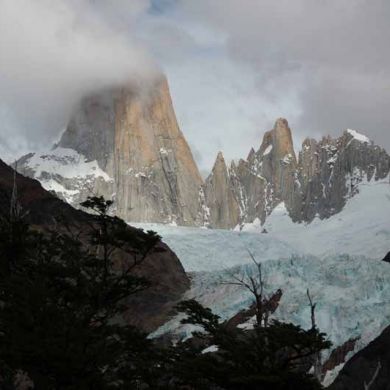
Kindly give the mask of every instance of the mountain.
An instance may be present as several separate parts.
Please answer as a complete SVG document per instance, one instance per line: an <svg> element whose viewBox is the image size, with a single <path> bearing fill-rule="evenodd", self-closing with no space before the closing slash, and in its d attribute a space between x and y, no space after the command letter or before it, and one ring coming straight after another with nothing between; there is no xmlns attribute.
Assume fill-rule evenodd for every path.
<svg viewBox="0 0 390 390"><path fill-rule="evenodd" d="M40 180L46 189L53 190L63 199L76 206L88 195L95 192L116 201L116 215L128 221L175 223L183 225L195 225L200 217L199 210L199 191L202 180L190 149L177 123L169 91L167 80L162 76L149 88L128 87L103 91L83 99L70 121L58 144L48 153L26 155L18 163L18 170L26 175Z"/></svg>
<svg viewBox="0 0 390 390"><path fill-rule="evenodd" d="M142 222L169 223L187 226L203 226L226 229L241 228L249 224L264 224L276 207L284 206L293 222L311 223L315 218L325 219L340 212L352 197L358 193L361 181L375 182L390 176L390 157L385 150L375 145L366 137L353 130L346 130L339 138L325 137L319 141L309 138L304 141L300 152L296 154L291 130L286 119L278 118L272 130L265 133L260 148L256 151L252 148L246 158L228 165L221 151L209 176L203 183L189 146L177 123L166 78L162 76L149 87L131 86L101 91L83 99L76 110L60 140L50 152L31 153L21 158L17 164L18 171L25 175L39 180L46 189L53 191L61 198L76 207L89 195L98 194L115 201L115 214L129 222Z"/></svg>
<svg viewBox="0 0 390 390"><path fill-rule="evenodd" d="M291 131L286 120L281 118L276 121L274 128L265 134L259 151L251 150L246 160L241 159L238 164L232 163L228 170L214 168L222 165L220 154L210 177L206 180L204 193L208 194L208 199L218 199L209 204L213 227L232 228L259 221L263 225L276 206L283 204L294 222L311 222L317 217L324 219L340 212L345 206L348 200L359 192L359 185L364 179L373 182L387 178L390 172L390 157L385 150L375 145L366 137L353 130L346 130L340 138L325 137L319 142L313 139L305 139L297 159L294 149ZM218 206L229 198L230 208ZM239 213L231 213L238 207Z"/></svg>
<svg viewBox="0 0 390 390"><path fill-rule="evenodd" d="M229 218L221 212L217 213L218 218L214 220L212 226L222 228L232 228L245 222L253 222L257 217L263 222L275 206L286 199L294 199L296 181L294 175L297 168L297 163L293 146L291 131L285 119L278 119L273 130L265 133L262 145L258 151L251 150L246 160L241 159L238 164L232 163L229 170L214 170L205 183L205 193L209 193L209 198L221 198L221 194L225 193L227 197L234 199L233 203L240 212L234 214L234 218ZM216 203L208 204L213 215ZM224 182L224 189L217 185ZM227 180L219 177L222 175L227 176ZM218 155L216 165L220 157Z"/></svg>
<svg viewBox="0 0 390 390"><path fill-rule="evenodd" d="M134 296L126 301L127 307L126 320L131 324L141 326L145 331L150 331L163 324L172 313L172 308L189 287L189 281L179 260L167 245L160 241L140 265L137 270L138 274L151 281L151 288ZM56 222L61 220L86 235L94 222L94 216L75 209L49 192L43 189L39 182L15 173L15 171L0 160L0 214L9 213L12 195L15 182L17 190L17 198L31 226L43 232L53 229L59 229L61 225ZM141 230L129 226L128 229L132 231L141 239L145 233ZM125 249L133 252L138 250L130 247ZM87 238L84 245L89 245ZM119 254L118 261L122 261Z"/></svg>

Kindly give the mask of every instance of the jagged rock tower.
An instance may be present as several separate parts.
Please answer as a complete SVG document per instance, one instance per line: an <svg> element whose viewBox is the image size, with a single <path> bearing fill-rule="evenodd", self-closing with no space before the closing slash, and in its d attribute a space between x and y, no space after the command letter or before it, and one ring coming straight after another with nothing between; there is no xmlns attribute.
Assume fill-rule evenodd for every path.
<svg viewBox="0 0 390 390"><path fill-rule="evenodd" d="M297 160L294 149L291 131L286 120L281 118L276 121L274 128L265 134L259 151L251 150L246 160L241 159L238 164L232 163L228 170L220 153L212 173L204 185L204 192L210 216L210 227L232 228L245 223L252 223L257 219L262 224L277 205L283 202L293 222L310 222L316 217L327 218L341 211L349 198L358 192L359 183L363 180L379 180L388 177L390 170L390 158L385 150L375 145L366 137L352 130L346 130L340 138L325 137L319 142L309 138L303 142L302 149Z"/></svg>
<svg viewBox="0 0 390 390"><path fill-rule="evenodd" d="M220 228L232 227L236 225L240 214L239 205L235 197L230 188L230 182L229 173L222 153L221 151L218 155L211 174L207 179L204 188L204 199L210 212L208 222L211 227Z"/></svg>
<svg viewBox="0 0 390 390"><path fill-rule="evenodd" d="M64 187L63 197L75 206L89 194L100 194L110 199L115 198L116 214L127 221L173 223L184 225L194 225L199 217L199 190L202 180L190 149L178 125L172 105L168 84L165 77L161 77L146 93L133 88L125 88L107 91L85 98L75 113L56 148L46 156L40 156L39 168L40 178L33 161L39 156L29 155L21 160L22 173L38 178L61 195L58 185ZM61 163L63 175L42 171L44 157ZM74 176L68 174L73 165L80 164L87 167L88 172L83 174L80 166ZM87 165L97 161L98 167Z"/></svg>
<svg viewBox="0 0 390 390"><path fill-rule="evenodd" d="M246 160L241 159L237 165L233 162L228 171L224 162L219 154L211 176L206 180L205 187L206 200L217 199L209 204L211 218L211 225L223 228L232 228L243 222L253 222L257 217L262 223L277 204L287 199L292 203L299 201L295 195L297 161L293 146L291 131L286 120L281 118L276 121L273 129L265 133L260 149L256 152L252 148ZM227 203L228 198L231 208L218 207L218 214L214 209L216 204Z"/></svg>

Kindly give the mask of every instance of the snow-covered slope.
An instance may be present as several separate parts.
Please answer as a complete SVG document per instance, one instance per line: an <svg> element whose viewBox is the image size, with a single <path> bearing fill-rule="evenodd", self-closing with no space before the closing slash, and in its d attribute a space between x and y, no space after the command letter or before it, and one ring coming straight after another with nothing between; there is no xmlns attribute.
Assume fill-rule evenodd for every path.
<svg viewBox="0 0 390 390"><path fill-rule="evenodd" d="M378 181L362 181L359 185L359 193L349 199L341 212L326 219L315 218L310 224L304 223L293 223L289 216L283 203L276 207L263 226L258 223L244 225L243 232L259 232L265 229L271 238L285 241L295 248L298 252L315 254L320 256L325 255L345 253L356 255L365 255L371 258L382 259L390 248L390 191L389 178Z"/></svg>
<svg viewBox="0 0 390 390"><path fill-rule="evenodd" d="M43 153L32 153L27 155L20 160L18 166L18 170L23 174L27 176L32 176L41 182L42 186L49 191L53 191L61 198L67 202L76 206L89 195L94 194L94 190L98 183L107 183L108 187L113 181L109 175L100 168L96 160L90 161L83 155L72 149L57 147L51 151Z"/></svg>

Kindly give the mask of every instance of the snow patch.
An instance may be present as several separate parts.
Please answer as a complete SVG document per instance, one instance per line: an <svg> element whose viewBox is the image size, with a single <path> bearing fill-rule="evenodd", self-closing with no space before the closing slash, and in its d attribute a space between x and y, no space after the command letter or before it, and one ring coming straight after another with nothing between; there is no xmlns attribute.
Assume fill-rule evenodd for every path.
<svg viewBox="0 0 390 390"><path fill-rule="evenodd" d="M371 142L369 138L366 136L356 131L351 129L346 129L347 133L351 135L354 139L359 141L360 142L365 143L369 143Z"/></svg>
<svg viewBox="0 0 390 390"><path fill-rule="evenodd" d="M272 151L273 147L272 145L269 145L265 150L263 154L263 156L266 156L267 155Z"/></svg>
<svg viewBox="0 0 390 390"><path fill-rule="evenodd" d="M219 351L218 346L214 345L211 345L211 346L207 348L202 351L202 354L213 353Z"/></svg>

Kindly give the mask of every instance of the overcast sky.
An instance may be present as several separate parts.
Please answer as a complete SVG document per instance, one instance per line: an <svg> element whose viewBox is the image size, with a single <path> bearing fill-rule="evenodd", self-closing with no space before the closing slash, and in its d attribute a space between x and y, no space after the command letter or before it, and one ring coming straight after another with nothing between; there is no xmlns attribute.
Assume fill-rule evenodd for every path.
<svg viewBox="0 0 390 390"><path fill-rule="evenodd" d="M31 149L41 149L53 143L65 125L72 109L82 95L99 88L134 81L149 82L161 68L168 76L177 116L201 169L209 170L218 151L222 149L228 159L246 157L251 146L259 147L264 131L269 130L276 118L283 116L289 120L297 146L307 136L338 135L346 128L357 129L390 150L390 0L91 0L0 0L0 156L9 160Z"/></svg>

